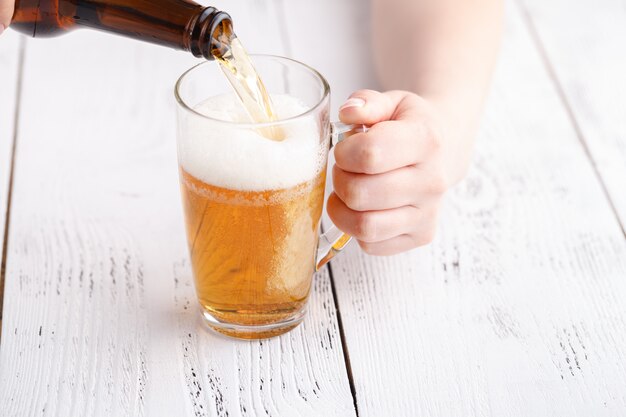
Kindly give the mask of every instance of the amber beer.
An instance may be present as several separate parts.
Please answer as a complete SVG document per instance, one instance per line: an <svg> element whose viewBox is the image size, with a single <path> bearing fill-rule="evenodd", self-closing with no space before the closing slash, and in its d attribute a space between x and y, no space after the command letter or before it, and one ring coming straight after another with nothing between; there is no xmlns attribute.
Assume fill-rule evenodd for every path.
<svg viewBox="0 0 626 417"><path fill-rule="evenodd" d="M281 321L291 317L302 309L310 290L312 275L314 271L314 256L318 238L319 221L322 210L325 176L323 171L311 180L286 189L255 191L232 190L208 184L183 171L181 173L181 184L190 252L198 299L203 308L218 320L244 325L261 325Z"/></svg>

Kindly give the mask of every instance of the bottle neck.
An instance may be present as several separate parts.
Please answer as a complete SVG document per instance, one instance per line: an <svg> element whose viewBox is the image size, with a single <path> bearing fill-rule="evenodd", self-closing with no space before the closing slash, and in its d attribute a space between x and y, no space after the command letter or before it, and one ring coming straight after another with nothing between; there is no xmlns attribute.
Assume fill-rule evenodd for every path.
<svg viewBox="0 0 626 417"><path fill-rule="evenodd" d="M165 1L149 0L119 0L115 1L105 0L80 0L73 3L76 10L67 10L73 14L65 15L71 18L76 25L90 27L101 30L117 33L123 36L191 52L195 57L203 57L210 60L214 58L211 52L213 41L217 36L216 32L224 25L232 25L229 15L212 7L205 7L189 0L169 0ZM64 15L64 11L60 7L60 15Z"/></svg>
<svg viewBox="0 0 626 417"><path fill-rule="evenodd" d="M214 57L213 53L219 53L219 44L218 37L225 33L232 34L232 22L229 15L212 7L204 7L190 0L17 0L13 24L17 29L34 37L52 36L79 27L86 27L119 34L123 36L191 52L195 57L203 57L210 60Z"/></svg>

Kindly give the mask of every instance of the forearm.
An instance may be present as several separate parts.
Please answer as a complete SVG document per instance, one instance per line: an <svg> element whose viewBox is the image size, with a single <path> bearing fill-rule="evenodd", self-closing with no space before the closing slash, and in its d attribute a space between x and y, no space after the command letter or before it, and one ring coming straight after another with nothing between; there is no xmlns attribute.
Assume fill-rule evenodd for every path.
<svg viewBox="0 0 626 417"><path fill-rule="evenodd" d="M458 167L458 171L451 174L453 183L458 181L463 175L468 164L475 132L494 64L500 38L503 5L501 0L373 0L373 38L376 62L380 78L385 88L407 90L418 94L436 106L445 117L444 123L453 149L450 164Z"/></svg>

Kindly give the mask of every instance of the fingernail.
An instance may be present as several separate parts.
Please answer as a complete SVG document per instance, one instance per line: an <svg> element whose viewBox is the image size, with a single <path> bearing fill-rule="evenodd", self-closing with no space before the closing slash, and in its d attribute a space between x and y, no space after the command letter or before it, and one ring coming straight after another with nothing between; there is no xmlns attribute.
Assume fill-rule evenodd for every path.
<svg viewBox="0 0 626 417"><path fill-rule="evenodd" d="M2 24L0 24L0 35L2 34L5 29L5 26Z"/></svg>
<svg viewBox="0 0 626 417"><path fill-rule="evenodd" d="M339 109L339 111L343 110L350 107L363 107L365 104L365 100L364 100L360 98L349 98Z"/></svg>

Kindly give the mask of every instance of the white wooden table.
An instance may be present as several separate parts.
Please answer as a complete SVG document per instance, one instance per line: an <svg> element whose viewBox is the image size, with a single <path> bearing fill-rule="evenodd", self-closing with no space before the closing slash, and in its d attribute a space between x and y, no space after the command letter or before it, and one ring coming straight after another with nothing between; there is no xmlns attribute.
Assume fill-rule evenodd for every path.
<svg viewBox="0 0 626 417"><path fill-rule="evenodd" d="M187 257L177 180L173 84L177 76L196 61L182 53L87 31L52 40L27 40L8 30L0 39L0 229L4 287L0 347L0 416L49 416L622 416L626 414L626 8L622 0L522 0L508 3L505 40L470 176L449 195L434 244L390 259L365 256L355 245L316 276L308 319L292 333L271 340L248 342L229 340L207 332L199 321ZM362 0L221 0L214 3L233 15L239 35L251 51L288 55L313 65L328 77L334 92L333 109L355 88L376 87L368 49L368 7Z"/></svg>

